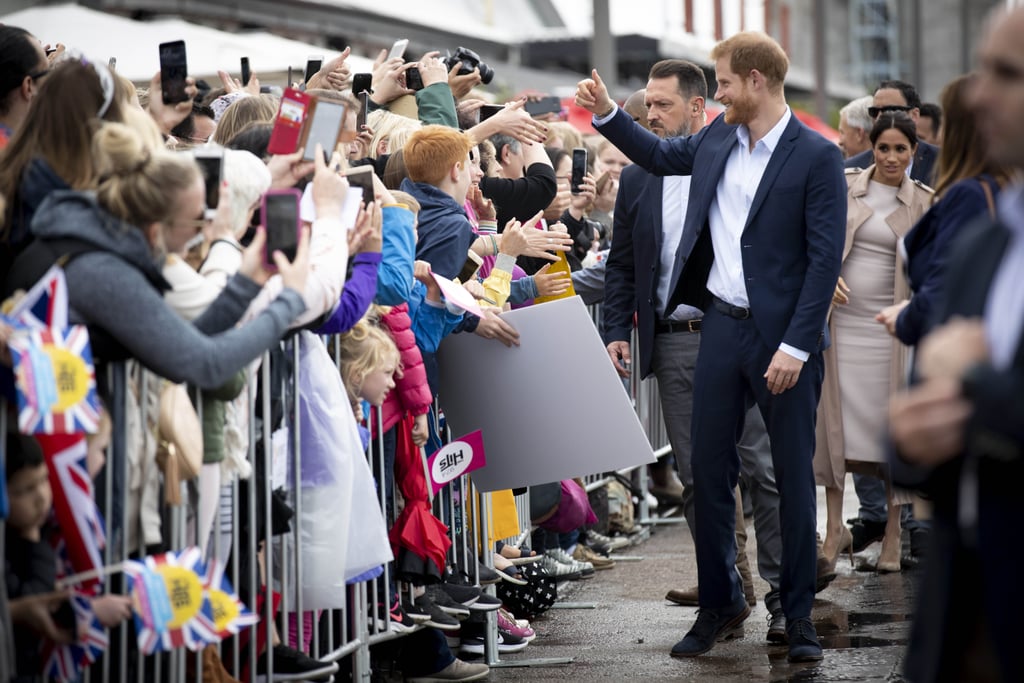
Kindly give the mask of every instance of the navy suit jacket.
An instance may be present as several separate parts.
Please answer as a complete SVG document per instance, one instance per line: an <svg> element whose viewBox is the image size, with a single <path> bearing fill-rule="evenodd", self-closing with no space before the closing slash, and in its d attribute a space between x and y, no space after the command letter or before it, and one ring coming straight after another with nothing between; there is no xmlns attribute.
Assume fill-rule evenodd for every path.
<svg viewBox="0 0 1024 683"><path fill-rule="evenodd" d="M910 174L911 180L917 180L933 188L935 182L934 173L935 165L938 155L939 148L919 140ZM874 163L873 150L869 149L851 157L844 162L845 168L857 168L866 169Z"/></svg>
<svg viewBox="0 0 1024 683"><path fill-rule="evenodd" d="M772 155L755 194L741 238L742 260L752 318L766 346L777 349L781 343L812 353L822 350L826 317L840 271L846 230L847 190L839 148L792 117ZM726 124L722 115L693 136L663 140L634 123L621 108L612 119L600 127L600 132L639 165L658 175L692 175L689 203L677 256L668 311L683 302L706 310L711 298L706 286L714 256L707 219L729 155L737 143L736 126Z"/></svg>
<svg viewBox="0 0 1024 683"><path fill-rule="evenodd" d="M622 169L615 209L612 243L606 263L605 295L602 307L602 328L605 343L630 340L634 314L636 313L639 344L639 367L642 379L651 373L656 320L661 316L655 309L656 291L660 270L660 256L663 238L662 214L663 182L661 177L654 176L634 164Z"/></svg>

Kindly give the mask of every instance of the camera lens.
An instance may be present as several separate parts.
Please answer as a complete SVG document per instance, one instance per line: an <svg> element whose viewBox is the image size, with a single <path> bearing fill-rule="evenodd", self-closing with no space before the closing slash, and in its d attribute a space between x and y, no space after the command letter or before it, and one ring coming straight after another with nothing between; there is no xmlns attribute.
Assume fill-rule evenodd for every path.
<svg viewBox="0 0 1024 683"><path fill-rule="evenodd" d="M494 70L485 63L480 62L478 66L481 78L481 82L485 85L489 84L493 80L494 74Z"/></svg>

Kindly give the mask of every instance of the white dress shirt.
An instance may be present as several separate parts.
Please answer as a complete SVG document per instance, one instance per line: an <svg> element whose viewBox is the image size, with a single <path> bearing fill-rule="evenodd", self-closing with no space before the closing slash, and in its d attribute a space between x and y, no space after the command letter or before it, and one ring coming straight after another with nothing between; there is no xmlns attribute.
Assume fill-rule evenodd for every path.
<svg viewBox="0 0 1024 683"><path fill-rule="evenodd" d="M1009 241L992 283L987 299L984 319L986 336L990 348L993 367L999 370L1005 370L1011 366L1024 329L1024 288L1020 283L1020 276L1024 269L1024 187L1016 186L1003 190L1000 195L998 211L1000 220L1010 229Z"/></svg>
<svg viewBox="0 0 1024 683"><path fill-rule="evenodd" d="M664 314L671 294L670 289L672 277L676 262L676 254L682 236L688 203L691 176L664 176L662 180L662 242L659 256L660 266L656 291L656 312L659 318ZM700 318L702 314L698 308L681 304L663 318L667 320L678 321Z"/></svg>

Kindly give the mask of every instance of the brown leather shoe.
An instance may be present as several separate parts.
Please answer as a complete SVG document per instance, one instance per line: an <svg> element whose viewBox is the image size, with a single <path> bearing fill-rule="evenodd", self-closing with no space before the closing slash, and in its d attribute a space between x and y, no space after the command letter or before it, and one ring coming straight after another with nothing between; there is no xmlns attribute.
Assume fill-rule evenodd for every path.
<svg viewBox="0 0 1024 683"><path fill-rule="evenodd" d="M666 594L665 599L676 604L684 606L699 606L698 593L698 586L687 589L672 589Z"/></svg>

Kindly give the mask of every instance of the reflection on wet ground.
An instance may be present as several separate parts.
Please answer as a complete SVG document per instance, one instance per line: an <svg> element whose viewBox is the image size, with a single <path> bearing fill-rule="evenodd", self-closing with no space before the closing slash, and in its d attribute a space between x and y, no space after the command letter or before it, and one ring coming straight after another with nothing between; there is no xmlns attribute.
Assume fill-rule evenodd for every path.
<svg viewBox="0 0 1024 683"><path fill-rule="evenodd" d="M634 557L634 561L620 561L615 569L600 572L591 580L565 585L559 600L586 605L593 609L555 609L533 624L539 637L523 652L503 656L508 663L546 657L573 657L573 664L560 667L493 668L489 681L734 681L738 683L798 681L802 682L869 681L900 682L904 651L910 635L915 585L920 569L891 575L859 571L848 562L839 562L836 580L816 597L811 616L826 653L823 662L793 665L786 660L787 648L766 643L767 612L762 599L768 585L758 580L758 602L744 626L746 637L717 645L712 651L692 660L672 659L667 653L694 623L696 609L671 605L662 599L668 588L686 588L697 584L692 542L685 525L657 527L653 536L641 545L621 552ZM862 564L871 564L877 545L854 559ZM757 557L754 548L747 547L751 559Z"/></svg>

